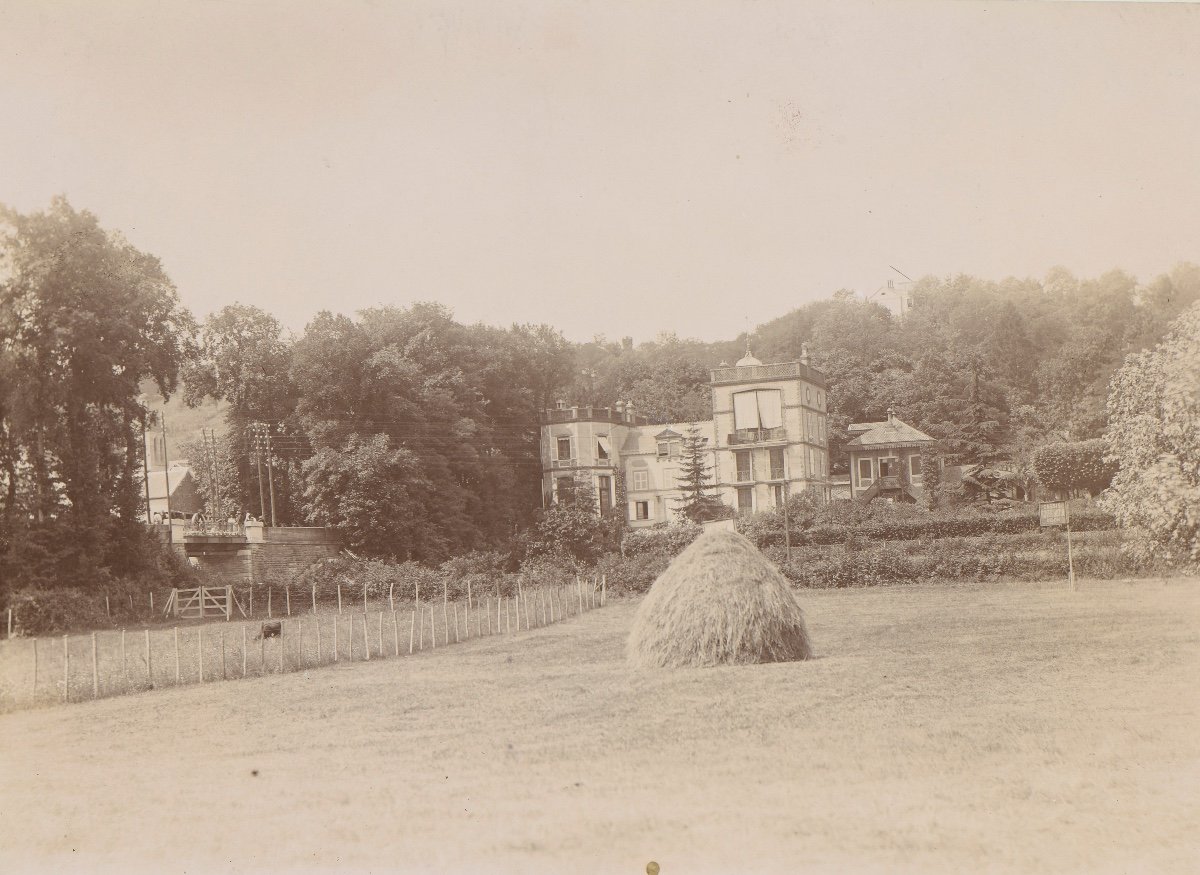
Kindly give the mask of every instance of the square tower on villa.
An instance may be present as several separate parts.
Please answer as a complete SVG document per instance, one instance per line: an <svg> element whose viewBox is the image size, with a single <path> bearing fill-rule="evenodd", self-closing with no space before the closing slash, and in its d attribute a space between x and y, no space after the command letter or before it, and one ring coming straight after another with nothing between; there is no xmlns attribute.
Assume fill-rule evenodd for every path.
<svg viewBox="0 0 1200 875"><path fill-rule="evenodd" d="M618 506L631 526L642 527L676 520L677 503L682 497L678 481L683 442L691 425L696 425L705 443L711 469L711 493L740 515L780 506L789 495L808 491L821 501L829 497L826 380L809 362L806 350L800 361L765 364L749 355L732 366L721 366L710 371L713 419L690 423L653 423L620 401L608 408L560 407L543 413L540 436L544 506L570 500L577 488L591 488L601 511Z"/></svg>

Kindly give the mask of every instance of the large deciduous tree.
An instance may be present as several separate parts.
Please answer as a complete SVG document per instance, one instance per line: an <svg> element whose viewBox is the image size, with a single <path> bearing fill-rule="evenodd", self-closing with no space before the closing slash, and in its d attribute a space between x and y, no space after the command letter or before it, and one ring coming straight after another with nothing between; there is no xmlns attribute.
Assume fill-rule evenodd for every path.
<svg viewBox="0 0 1200 875"><path fill-rule="evenodd" d="M1109 460L1120 466L1101 503L1116 516L1120 524L1136 532L1134 547L1144 558L1159 556L1200 562L1200 303L1195 303L1174 321L1164 340L1151 350L1130 355L1112 381L1108 401L1108 426L1104 436Z"/></svg>
<svg viewBox="0 0 1200 875"><path fill-rule="evenodd" d="M0 209L5 280L0 285L0 465L5 479L3 525L4 579L35 578L64 583L102 580L105 573L124 573L141 555L140 504L143 406L139 383L149 378L166 397L175 390L180 365L188 351L194 324L158 260L132 246L121 235L103 230L93 213L74 210L64 198L56 198L47 211L28 215Z"/></svg>

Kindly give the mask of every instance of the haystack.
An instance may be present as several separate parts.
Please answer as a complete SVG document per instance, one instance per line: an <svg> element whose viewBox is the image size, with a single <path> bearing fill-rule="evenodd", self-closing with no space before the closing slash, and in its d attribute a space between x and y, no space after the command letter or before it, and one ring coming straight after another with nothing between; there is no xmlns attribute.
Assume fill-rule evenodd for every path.
<svg viewBox="0 0 1200 875"><path fill-rule="evenodd" d="M800 607L786 578L746 538L728 530L708 530L676 557L655 582L637 612L627 644L629 662L641 667L672 667L793 661L811 658L812 652Z"/></svg>

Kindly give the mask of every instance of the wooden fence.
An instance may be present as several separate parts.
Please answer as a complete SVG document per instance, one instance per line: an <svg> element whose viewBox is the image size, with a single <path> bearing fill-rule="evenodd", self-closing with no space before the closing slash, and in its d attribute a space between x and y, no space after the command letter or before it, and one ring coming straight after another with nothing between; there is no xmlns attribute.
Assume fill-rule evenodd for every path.
<svg viewBox="0 0 1200 875"><path fill-rule="evenodd" d="M391 600L389 610L369 611L365 602L360 610L312 611L271 621L215 622L181 627L97 632L58 638L17 638L0 643L0 708L9 709L40 703L80 701L152 689L312 669L341 662L403 657L478 638L514 634L557 623L606 604L606 581L602 578L557 586L519 589L514 596L475 598L398 605Z"/></svg>

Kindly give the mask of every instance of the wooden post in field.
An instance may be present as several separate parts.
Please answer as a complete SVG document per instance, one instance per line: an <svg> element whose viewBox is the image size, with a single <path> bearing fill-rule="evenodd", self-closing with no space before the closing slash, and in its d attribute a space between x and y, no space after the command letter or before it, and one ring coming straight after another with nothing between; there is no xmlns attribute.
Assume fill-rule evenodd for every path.
<svg viewBox="0 0 1200 875"><path fill-rule="evenodd" d="M414 637L416 621L416 611L415 608L412 612L410 623L410 631L409 652L410 656L413 652L414 646Z"/></svg>
<svg viewBox="0 0 1200 875"><path fill-rule="evenodd" d="M12 639L13 621L13 610L10 606L7 611L7 635L8 639Z"/></svg>
<svg viewBox="0 0 1200 875"><path fill-rule="evenodd" d="M511 622L510 605L511 599L505 598L505 612L506 632L510 635L512 631Z"/></svg>
<svg viewBox="0 0 1200 875"><path fill-rule="evenodd" d="M110 601L108 593L105 593L106 615L111 619L111 610ZM9 610L10 615L9 618L9 633L8 637L11 638L11 630L12 626L11 619L11 607Z"/></svg>
<svg viewBox="0 0 1200 875"><path fill-rule="evenodd" d="M393 609L392 613L394 648L394 656L398 657L400 652L399 649L399 642L398 621L396 613Z"/></svg>
<svg viewBox="0 0 1200 875"><path fill-rule="evenodd" d="M314 621L316 629L316 664L320 666L322 655L321 630L320 618L316 617Z"/></svg>
<svg viewBox="0 0 1200 875"><path fill-rule="evenodd" d="M268 585L267 615L269 620L272 618L272 587Z"/></svg>
<svg viewBox="0 0 1200 875"><path fill-rule="evenodd" d="M178 640L178 627L174 627L173 633L174 641L175 680L177 686L180 682L180 662Z"/></svg>
<svg viewBox="0 0 1200 875"><path fill-rule="evenodd" d="M247 628L246 624L242 624L242 676L244 679L247 675L247 654L248 650L247 633Z"/></svg>
<svg viewBox="0 0 1200 875"><path fill-rule="evenodd" d="M226 662L226 654L224 640L224 631L222 627L219 633L219 640L221 656L221 672L222 680L227 679Z"/></svg>
<svg viewBox="0 0 1200 875"><path fill-rule="evenodd" d="M97 637L96 631L91 633L92 653L93 698L98 698L99 691L98 670Z"/></svg>
<svg viewBox="0 0 1200 875"><path fill-rule="evenodd" d="M423 650L423 639L424 635L423 616L423 611L418 606L414 608L413 614L415 619L420 614L420 621L418 624L418 650Z"/></svg>
<svg viewBox="0 0 1200 875"><path fill-rule="evenodd" d="M228 584L225 588L225 613L227 622L230 622L232 618L232 610L234 605L233 586Z"/></svg>
<svg viewBox="0 0 1200 875"><path fill-rule="evenodd" d="M64 667L63 696L63 702L69 701L69 649L68 636L64 634L63 639Z"/></svg>
<svg viewBox="0 0 1200 875"><path fill-rule="evenodd" d="M339 581L337 585L338 613L341 614L342 612L342 601L341 586ZM335 631L336 629L336 622L335 624Z"/></svg>
<svg viewBox="0 0 1200 875"><path fill-rule="evenodd" d="M199 681L202 685L204 681L203 648L203 625L196 628L198 632L197 643L197 648L199 671Z"/></svg>
<svg viewBox="0 0 1200 875"><path fill-rule="evenodd" d="M491 604L491 598L489 595L486 600L487 628L488 635L492 635L492 628L490 604Z"/></svg>
<svg viewBox="0 0 1200 875"><path fill-rule="evenodd" d="M291 617L290 602L290 585L285 585L286 613L287 616Z"/></svg>
<svg viewBox="0 0 1200 875"><path fill-rule="evenodd" d="M444 641L447 645L449 642L449 631L448 608L448 582L444 580L444 593L443 616L445 632L445 637Z"/></svg>
<svg viewBox="0 0 1200 875"><path fill-rule="evenodd" d="M38 648L37 644L38 640L35 636L32 641L33 647L33 696L36 697L38 676Z"/></svg>
<svg viewBox="0 0 1200 875"><path fill-rule="evenodd" d="M389 602L389 606L392 613L395 614L394 597L394 580L389 585L389 592L388 596Z"/></svg>
<svg viewBox="0 0 1200 875"><path fill-rule="evenodd" d="M378 617L378 637L379 655L381 659L384 653L383 634L383 618L384 614L380 610Z"/></svg>
<svg viewBox="0 0 1200 875"><path fill-rule="evenodd" d="M154 595L152 590L149 594L150 611L152 615L154 612Z"/></svg>
<svg viewBox="0 0 1200 875"><path fill-rule="evenodd" d="M315 616L317 613L316 595L315 586L315 582L311 587L312 612Z"/></svg>
<svg viewBox="0 0 1200 875"><path fill-rule="evenodd" d="M364 581L363 586L363 599L364 621L366 616L368 612L368 606L367 595L368 585L366 581Z"/></svg>
<svg viewBox="0 0 1200 875"><path fill-rule="evenodd" d="M335 615L333 619L333 662L339 662L339 648L338 619Z"/></svg>
<svg viewBox="0 0 1200 875"><path fill-rule="evenodd" d="M145 654L147 667L148 685L151 689L154 687L152 670L152 657L150 643L150 634L149 629L144 630L145 638Z"/></svg>
<svg viewBox="0 0 1200 875"><path fill-rule="evenodd" d="M472 604L472 592L471 581L468 576L467 583L467 606L469 610Z"/></svg>
<svg viewBox="0 0 1200 875"><path fill-rule="evenodd" d="M121 653L122 675L124 681L125 689L128 690L129 686L126 653L126 630L122 627L120 640L121 644Z"/></svg>
<svg viewBox="0 0 1200 875"><path fill-rule="evenodd" d="M369 661L371 657L367 618L366 612L364 612L363 619L363 626L365 661Z"/></svg>
<svg viewBox="0 0 1200 875"><path fill-rule="evenodd" d="M254 594L253 583L249 591L248 600L248 609L249 617L252 618L254 614L253 609L253 596Z"/></svg>

